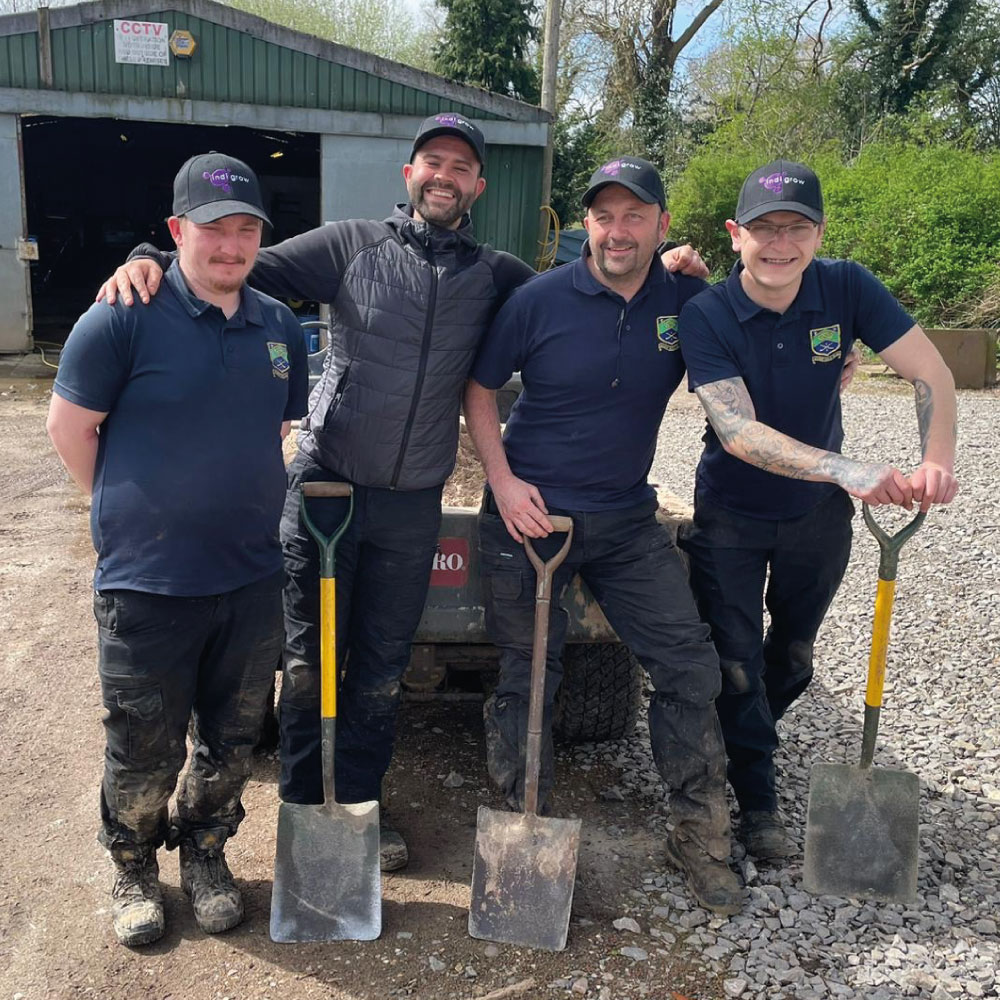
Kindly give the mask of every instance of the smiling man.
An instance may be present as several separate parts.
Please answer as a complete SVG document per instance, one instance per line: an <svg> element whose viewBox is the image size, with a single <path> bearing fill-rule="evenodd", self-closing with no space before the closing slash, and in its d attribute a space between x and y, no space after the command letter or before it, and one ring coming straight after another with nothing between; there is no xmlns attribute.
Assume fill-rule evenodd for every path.
<svg viewBox="0 0 1000 1000"><path fill-rule="evenodd" d="M692 582L703 618L709 623L722 666L723 690L717 702L729 759L729 777L741 809L740 835L750 853L765 859L785 858L797 852L778 810L773 756L778 742L774 725L812 680L814 639L845 572L850 552L853 496L873 505L921 506L951 502L957 488L954 472L956 405L952 376L926 335L877 279L857 263L817 258L826 225L819 178L803 164L779 160L754 171L742 185L735 216L725 224L739 258L727 280L696 296L680 313L680 338L690 384L705 408L709 422L696 482L694 526L682 543L690 557ZM909 477L885 461L863 461L842 456L841 371L855 340L865 343L914 387L923 462ZM765 603L771 620L765 637L761 620Z"/></svg>
<svg viewBox="0 0 1000 1000"><path fill-rule="evenodd" d="M725 793L724 750L714 702L722 683L717 655L697 611L680 557L666 528L656 521L656 492L647 480L665 407L684 374L677 336L677 317L684 303L706 286L702 280L668 272L655 252L670 225L662 182L653 164L635 157L618 157L597 169L583 198L588 239L579 261L537 276L515 292L501 310L474 365L465 396L466 420L488 477L480 518L481 563L487 630L500 649L500 683L484 708L489 772L513 809L522 807L534 607L534 571L520 542L524 535L538 540L539 553L547 559L563 540L546 538L552 529L548 514L572 516L575 531L567 558L554 573L553 594L560 596L576 572L585 580L614 629L649 673L655 690L649 706L650 737L655 762L668 788L674 829L664 846L669 859L686 874L698 903L724 916L740 910L743 888L725 861L730 853L730 825ZM549 626L540 799L545 802L553 783L552 704L561 679L567 617L556 596ZM524 387L501 436L494 393L519 369Z"/></svg>
<svg viewBox="0 0 1000 1000"><path fill-rule="evenodd" d="M118 940L129 946L151 943L165 931L156 852L163 843L180 849L181 887L191 896L197 924L208 933L222 932L242 920L244 906L224 856L224 845L245 816L241 801L282 641L282 556L278 535L285 485L281 440L306 408L309 370L300 328L289 308L243 284L258 255L265 214L257 178L245 162L214 152L190 159L176 175L169 229L179 251L155 302L143 310L95 303L73 328L62 353L47 426L59 456L82 491L92 495L91 524L97 559L94 600L106 742L99 839L113 858L112 921ZM193 713L192 754L171 815L166 808L186 756L185 740Z"/></svg>

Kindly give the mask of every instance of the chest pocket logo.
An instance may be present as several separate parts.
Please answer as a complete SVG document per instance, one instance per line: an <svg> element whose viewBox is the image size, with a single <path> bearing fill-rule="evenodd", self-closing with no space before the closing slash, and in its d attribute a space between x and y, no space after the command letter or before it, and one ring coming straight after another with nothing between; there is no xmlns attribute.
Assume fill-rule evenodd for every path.
<svg viewBox="0 0 1000 1000"><path fill-rule="evenodd" d="M288 349L285 343L268 342L267 345L272 367L272 375L277 378L288 380L290 365L288 355Z"/></svg>
<svg viewBox="0 0 1000 1000"><path fill-rule="evenodd" d="M841 343L841 330L839 324L813 329L809 331L812 355L811 359L813 363L825 363L842 357Z"/></svg>
<svg viewBox="0 0 1000 1000"><path fill-rule="evenodd" d="M658 343L658 351L675 351L679 349L678 326L678 316L661 316L656 318L656 332Z"/></svg>

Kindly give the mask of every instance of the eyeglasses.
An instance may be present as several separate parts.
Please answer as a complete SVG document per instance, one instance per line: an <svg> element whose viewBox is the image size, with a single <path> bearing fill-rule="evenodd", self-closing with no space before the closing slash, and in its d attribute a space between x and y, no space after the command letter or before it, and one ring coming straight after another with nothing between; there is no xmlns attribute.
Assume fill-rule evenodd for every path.
<svg viewBox="0 0 1000 1000"><path fill-rule="evenodd" d="M783 231L793 242L806 242L815 232L817 227L812 223L799 223L780 225L765 223L753 223L743 227L755 241L763 244L775 241Z"/></svg>

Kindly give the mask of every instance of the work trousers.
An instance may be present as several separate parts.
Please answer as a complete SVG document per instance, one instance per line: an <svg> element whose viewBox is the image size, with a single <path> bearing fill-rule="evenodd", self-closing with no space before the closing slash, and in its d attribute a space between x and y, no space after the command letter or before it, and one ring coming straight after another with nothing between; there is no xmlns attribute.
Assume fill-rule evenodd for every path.
<svg viewBox="0 0 1000 1000"><path fill-rule="evenodd" d="M424 609L441 520L441 486L406 492L354 486L354 516L336 548L337 665L344 673L338 697L334 775L336 800L345 803L378 800L393 751L402 677L408 665L412 640ZM340 481L342 477L300 454L289 467L289 486L280 528L287 577L284 598L286 637L279 711L281 769L278 792L283 801L302 803L322 802L322 770L320 723L319 547L301 519L299 485L309 481ZM347 515L347 498L308 498L308 512L319 532L331 536Z"/></svg>
<svg viewBox="0 0 1000 1000"><path fill-rule="evenodd" d="M725 796L725 756L715 703L721 685L718 659L706 626L700 621L680 557L666 528L657 522L655 499L627 509L596 512L551 510L573 518L574 534L569 553L554 575L546 667L540 800L543 804L552 787L552 703L562 678L561 658L569 618L560 601L574 575L579 572L614 629L649 674L654 688L648 712L653 759L667 786L673 821L679 838L693 841L718 860L726 859L730 850L729 812ZM487 631L500 650L500 675L497 690L485 709L489 773L513 807L523 804L524 751L527 727L535 601L535 573L522 546L510 537L488 489L480 516L480 542ZM551 558L566 538L556 533L534 543L540 558Z"/></svg>
<svg viewBox="0 0 1000 1000"><path fill-rule="evenodd" d="M788 520L766 520L739 515L703 498L697 499L693 525L681 535L680 545L689 556L691 581L702 618L709 623L722 668L723 688L717 704L729 761L728 776L742 810L774 811L777 807L774 756L778 741L775 724L813 679L813 643L847 568L851 545L854 507L849 496L840 489L804 515ZM763 609L766 605L771 620L765 635L763 628Z"/></svg>
<svg viewBox="0 0 1000 1000"><path fill-rule="evenodd" d="M201 597L175 597L128 590L96 591L94 599L106 739L105 766L100 802L102 824L98 840L112 851L134 845L173 846L182 839L208 831L216 844L234 833L245 815L240 799L250 774L252 749L257 741L281 641L281 572L268 578L224 594ZM178 788L173 813L168 817L167 806L186 758L186 736L193 718L191 762Z"/></svg>

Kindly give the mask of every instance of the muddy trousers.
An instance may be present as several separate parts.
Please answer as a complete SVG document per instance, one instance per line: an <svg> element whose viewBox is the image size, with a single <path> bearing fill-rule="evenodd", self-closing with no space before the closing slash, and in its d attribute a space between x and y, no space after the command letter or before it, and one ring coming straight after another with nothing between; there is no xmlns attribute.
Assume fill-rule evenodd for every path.
<svg viewBox="0 0 1000 1000"><path fill-rule="evenodd" d="M102 825L98 840L112 851L135 844L175 846L181 839L210 835L215 844L234 833L245 815L240 799L250 774L252 750L258 738L282 636L281 572L263 580L224 594L202 597L176 597L126 590L96 592L94 601L106 739L105 767L100 800ZM168 817L167 804L186 759L186 734L193 719L192 750L189 766L178 787L174 812Z"/></svg>
<svg viewBox="0 0 1000 1000"><path fill-rule="evenodd" d="M649 674L655 689L649 707L650 738L655 763L667 786L673 822L680 838L692 840L714 857L725 860L730 850L729 812L725 795L725 755L714 703L721 687L719 663L706 626L699 619L681 559L666 529L655 520L656 502L652 500L629 509L598 512L549 511L573 517L574 535L569 554L554 576L546 672L540 800L544 802L553 785L552 704L562 677L561 657L569 618L559 603L574 575L579 572L615 630ZM480 544L487 631L500 650L500 676L496 693L485 708L488 765L491 776L514 807L523 803L524 751L527 727L536 577L522 546L511 539L487 490L480 516ZM543 559L550 558L565 540L561 534L536 542L536 550Z"/></svg>
<svg viewBox="0 0 1000 1000"><path fill-rule="evenodd" d="M843 577L850 554L854 508L850 497L839 489L810 512L793 520L769 521L741 516L699 497L693 523L679 542L689 556L691 581L702 617L709 623L722 666L723 688L717 704L729 761L728 775L741 809L771 811L777 807L774 756L778 741L775 724L813 679L813 643ZM763 630L763 606L771 616L766 635Z"/></svg>
<svg viewBox="0 0 1000 1000"><path fill-rule="evenodd" d="M393 752L402 676L409 664L411 643L425 605L441 520L441 487L404 492L355 486L353 519L336 549L337 663L343 674L338 696L335 760L336 800L347 803L380 799L382 782ZM322 801L319 659L319 548L300 519L299 484L305 481L338 481L343 478L300 454L289 467L289 487L280 527L287 577L284 598L286 642L279 710L281 772L278 792L283 801L314 804ZM310 517L321 532L331 536L347 514L347 499L309 499Z"/></svg>

